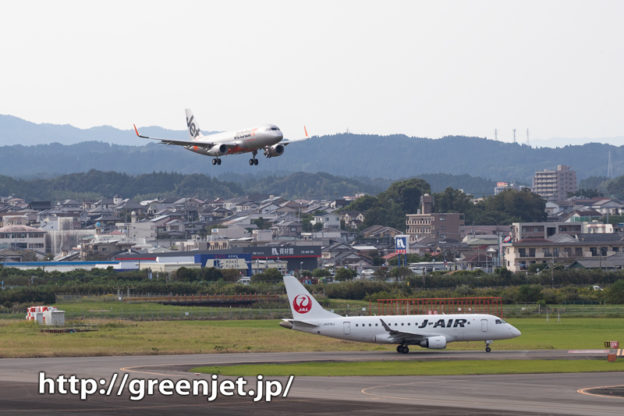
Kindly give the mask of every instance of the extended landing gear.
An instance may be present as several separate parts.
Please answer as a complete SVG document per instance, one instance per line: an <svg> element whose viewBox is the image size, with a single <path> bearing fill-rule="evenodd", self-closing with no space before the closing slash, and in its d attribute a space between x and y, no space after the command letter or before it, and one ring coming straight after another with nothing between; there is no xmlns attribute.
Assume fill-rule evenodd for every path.
<svg viewBox="0 0 624 416"><path fill-rule="evenodd" d="M488 353L492 352L491 351L491 347L490 346L493 341L492 340L488 340L484 342L486 343L485 351Z"/></svg>
<svg viewBox="0 0 624 416"><path fill-rule="evenodd" d="M219 158L215 158L213 159L212 160L212 164L215 165L221 165L221 159Z"/></svg>
<svg viewBox="0 0 624 416"><path fill-rule="evenodd" d="M406 354L409 353L409 349L407 345L402 344L397 346L397 352L400 353Z"/></svg>
<svg viewBox="0 0 624 416"><path fill-rule="evenodd" d="M249 165L251 166L258 165L258 159L256 159L257 151L257 150L252 152L253 156L253 158L249 160Z"/></svg>

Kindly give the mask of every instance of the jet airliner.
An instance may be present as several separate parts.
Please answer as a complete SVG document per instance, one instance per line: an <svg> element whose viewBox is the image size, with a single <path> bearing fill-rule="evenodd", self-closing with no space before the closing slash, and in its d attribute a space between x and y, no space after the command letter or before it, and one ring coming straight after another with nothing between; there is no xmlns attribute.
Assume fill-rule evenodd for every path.
<svg viewBox="0 0 624 416"><path fill-rule="evenodd" d="M305 140L309 138L307 131L304 125L305 138L297 140L284 139L281 131L276 125L270 124L263 125L238 131L223 132L209 135L202 135L199 126L190 109L186 109L186 122L190 136L190 140L182 140L157 138L141 135L134 124L134 129L137 136L146 139L159 140L165 144L182 146L186 149L196 153L213 157L212 165L221 165L221 156L251 152L253 157L249 161L250 166L259 165L256 156L259 150L263 150L264 155L268 158L281 156L284 152L285 146L291 143Z"/></svg>
<svg viewBox="0 0 624 416"><path fill-rule="evenodd" d="M286 328L341 339L364 342L388 344L398 344L397 353L409 353L409 344L431 349L444 349L449 342L462 341L485 341L485 352L491 352L490 344L495 340L514 338L521 335L520 331L499 317L487 314L396 315L374 316L359 316L347 317L325 310L294 276L284 276L284 282L293 318L281 320L280 325Z"/></svg>

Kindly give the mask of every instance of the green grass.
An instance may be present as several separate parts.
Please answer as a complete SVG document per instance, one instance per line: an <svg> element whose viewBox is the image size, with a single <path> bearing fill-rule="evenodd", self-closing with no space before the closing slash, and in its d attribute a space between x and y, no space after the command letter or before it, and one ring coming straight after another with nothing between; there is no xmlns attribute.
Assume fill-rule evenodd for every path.
<svg viewBox="0 0 624 416"><path fill-rule="evenodd" d="M207 353L230 352L353 351L394 351L396 345L386 345L352 342L289 330L279 326L279 320L230 320L136 321L101 319L93 319L69 321L67 326L78 325L95 325L99 330L92 332L61 334L42 333L37 325L23 320L6 320L0 320L0 357L67 356ZM510 340L496 341L493 345L494 350L573 349L603 348L603 341L612 340L624 341L624 320L611 318L575 318L556 320L518 318L508 320L522 331L522 336ZM448 350L483 350L484 342L449 343Z"/></svg>
<svg viewBox="0 0 624 416"><path fill-rule="evenodd" d="M66 319L119 319L139 321L154 320L172 320L207 319L221 320L244 319L275 319L292 316L285 299L269 305L256 305L252 307L232 307L163 305L151 302L135 303L121 302L113 295L79 297L77 299L60 296L56 307L66 312ZM575 317L624 317L624 305L548 305L549 311L549 318L556 320L558 313L563 320ZM360 301L337 299L323 299L329 309L333 309L336 313L343 314L357 315L369 313L369 303L365 301ZM538 309L538 305L504 305L504 316L508 318L524 317L546 318L544 307ZM6 313L0 313L0 320L11 319L21 319L26 313ZM376 303L372 302L372 312L376 311Z"/></svg>
<svg viewBox="0 0 624 416"><path fill-rule="evenodd" d="M302 376L403 376L426 375L455 375L553 373L588 372L624 371L624 358L612 364L605 359L599 360L492 360L440 361L381 361L359 362L313 362L282 364L258 364L198 367L189 371L195 372L233 376L253 376L260 374L267 376L285 376L289 375Z"/></svg>

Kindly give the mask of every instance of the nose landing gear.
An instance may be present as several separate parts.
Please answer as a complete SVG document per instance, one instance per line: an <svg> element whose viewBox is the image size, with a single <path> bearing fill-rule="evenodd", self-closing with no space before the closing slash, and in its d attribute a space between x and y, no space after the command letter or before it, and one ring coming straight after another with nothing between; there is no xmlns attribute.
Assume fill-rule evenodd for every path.
<svg viewBox="0 0 624 416"><path fill-rule="evenodd" d="M212 160L212 164L215 165L221 165L221 159L219 158L215 158L213 159Z"/></svg>
<svg viewBox="0 0 624 416"><path fill-rule="evenodd" d="M493 341L491 340L487 340L485 341L486 345L485 350L487 353L491 352L491 348L490 345L491 345Z"/></svg>

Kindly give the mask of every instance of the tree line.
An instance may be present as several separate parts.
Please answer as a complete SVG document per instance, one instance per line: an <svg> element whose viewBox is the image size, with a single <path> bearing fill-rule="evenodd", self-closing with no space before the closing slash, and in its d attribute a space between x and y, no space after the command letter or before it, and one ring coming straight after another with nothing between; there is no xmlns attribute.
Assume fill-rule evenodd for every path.
<svg viewBox="0 0 624 416"><path fill-rule="evenodd" d="M474 204L471 196L459 190L448 187L442 192L433 194L434 203L433 210L440 213L462 213L466 224L499 225L511 224L513 222L523 222L542 221L546 220L545 201L538 195L526 190L507 190L495 196L486 197ZM393 183L387 190L376 196L368 195L357 199L341 210L345 212L354 211L363 213L365 218L362 228L374 225L384 225L393 227L401 230L405 229L406 214L416 214L420 208L420 197L426 193L431 194L431 187L425 180L414 178Z"/></svg>
<svg viewBox="0 0 624 416"><path fill-rule="evenodd" d="M324 283L330 276L326 270L317 269L312 271L303 271L302 275L317 279L320 283L309 288L314 293L321 293L332 299L345 299L374 301L382 298L500 296L505 303L531 303L540 302L546 304L577 303L624 303L624 276L623 272L578 270L554 270L552 274L543 272L534 274L512 273L504 269L498 269L495 273L487 274L482 271L464 271L449 273L435 273L424 276L396 274L394 283L383 280L353 280L354 274L345 269L344 273L336 273L337 283ZM78 270L65 273L55 272L47 273L40 270L20 271L15 269L1 268L0 273L5 290L0 291L0 305L5 308L36 303L54 303L56 295L64 294L79 295L131 294L152 295L226 295L249 294L285 294L281 273L273 268L252 277L250 285L237 283L240 273L234 270L221 270L212 268L196 269L180 268L175 273L163 274L154 273L150 276L147 271L117 272L113 270ZM596 285L601 285L604 289L595 290Z"/></svg>

